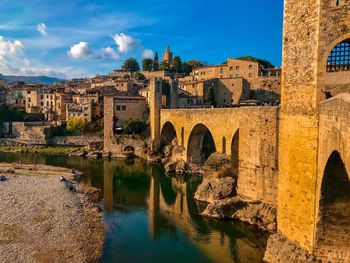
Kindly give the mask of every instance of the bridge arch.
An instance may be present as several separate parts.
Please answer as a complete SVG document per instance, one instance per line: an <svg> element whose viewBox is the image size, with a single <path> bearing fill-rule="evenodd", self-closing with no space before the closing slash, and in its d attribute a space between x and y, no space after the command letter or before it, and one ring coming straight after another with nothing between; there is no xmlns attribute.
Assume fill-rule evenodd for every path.
<svg viewBox="0 0 350 263"><path fill-rule="evenodd" d="M173 139L177 138L177 135L175 127L170 121L167 121L163 126L161 132L161 147L166 146L164 145L169 145L172 141Z"/></svg>
<svg viewBox="0 0 350 263"><path fill-rule="evenodd" d="M350 40L350 33L347 33L336 39L327 46L323 55L322 61L322 65L321 65L323 70L326 70L327 68L328 63L328 59L332 52L337 46L339 44L343 42L343 41Z"/></svg>
<svg viewBox="0 0 350 263"><path fill-rule="evenodd" d="M350 259L350 253L348 249L350 246L350 181L349 172L339 152L334 150L329 157L324 169L318 201L318 222L316 228L316 237L318 253L322 256L329 254L329 250L333 254L346 253L347 259Z"/></svg>
<svg viewBox="0 0 350 263"><path fill-rule="evenodd" d="M187 151L187 159L189 163L198 164L203 164L206 160L212 153L216 152L216 147L214 139L212 134L208 127L203 124L197 124L192 129L188 140Z"/></svg>

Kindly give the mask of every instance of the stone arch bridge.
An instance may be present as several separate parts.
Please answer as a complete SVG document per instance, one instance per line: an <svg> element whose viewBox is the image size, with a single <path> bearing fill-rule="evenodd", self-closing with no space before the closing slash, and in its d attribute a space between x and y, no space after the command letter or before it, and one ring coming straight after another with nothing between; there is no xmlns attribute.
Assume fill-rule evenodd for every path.
<svg viewBox="0 0 350 263"><path fill-rule="evenodd" d="M183 158L187 163L198 164L203 162L207 156L203 156L205 145L205 140L209 138L211 142L211 152L223 153L231 156L233 170L239 173L238 188L241 196L254 200L262 200L265 202L274 204L276 199L278 160L277 156L278 152L278 107L242 107L240 108L206 109L164 109L160 111L160 127L158 135L159 144L168 144L175 136L178 141L178 145L184 147L184 153Z"/></svg>
<svg viewBox="0 0 350 263"><path fill-rule="evenodd" d="M159 128L158 137L153 139L159 140L159 144L166 144L176 137L178 141L178 145L183 147L184 151L182 158L189 163L202 163L204 160L202 155L205 137L209 137L213 145L212 151L226 154L231 156L233 169L237 169L238 177L237 191L239 195L252 201L261 201L280 208L277 197L286 194L289 190L282 187L287 179L280 174L278 163L281 154L288 154L280 149L280 107L243 107L241 108L213 109L163 109L159 111ZM347 248L350 244L350 196L340 196L337 202L330 204L324 201L329 193L335 192L331 188L343 184L345 188L334 190L340 192L350 192L350 93L345 93L326 100L320 103L319 112L319 139L317 163L318 163L316 183L302 188L310 199L304 206L305 212L301 213L295 210L291 210L287 213L282 212L278 209L279 218L287 218L291 216L299 218L299 235L313 235L314 244L312 250L322 257L331 251L333 256L341 258L350 258ZM307 156L307 152L303 150L305 146L300 144L298 154ZM307 219L314 223L308 229L302 228ZM299 196L291 196L297 203ZM333 173L334 168L340 177ZM341 214L342 221L337 218ZM338 253L348 253L344 256ZM344 231L349 233L344 235Z"/></svg>

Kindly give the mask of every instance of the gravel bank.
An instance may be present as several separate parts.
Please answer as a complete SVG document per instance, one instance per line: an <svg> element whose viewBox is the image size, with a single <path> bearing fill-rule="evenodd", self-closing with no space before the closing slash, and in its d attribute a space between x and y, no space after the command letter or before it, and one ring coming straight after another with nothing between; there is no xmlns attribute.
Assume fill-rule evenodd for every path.
<svg viewBox="0 0 350 263"><path fill-rule="evenodd" d="M92 194L86 194L86 189L91 193L96 191L90 188L83 188L74 184L77 189L76 193L68 190L66 183L58 181L61 175L68 179L73 179L73 174L67 169L38 165L0 164L0 175L8 176L9 180L5 182L0 182L0 262L24 262L29 263L33 262L44 263L67 262L71 263L96 262L100 256L102 251L104 235L104 229L100 210L94 204Z"/></svg>

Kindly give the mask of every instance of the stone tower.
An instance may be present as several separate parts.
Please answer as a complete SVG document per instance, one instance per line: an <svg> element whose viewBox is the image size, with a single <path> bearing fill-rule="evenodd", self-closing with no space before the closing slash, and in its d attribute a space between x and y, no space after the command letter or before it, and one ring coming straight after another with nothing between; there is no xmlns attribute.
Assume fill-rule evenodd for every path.
<svg viewBox="0 0 350 263"><path fill-rule="evenodd" d="M350 0L285 0L283 48L282 85L280 124L279 181L278 212L278 230L305 249L313 251L316 245L316 228L318 217L318 195L319 191L318 173L323 172L318 167L319 102L323 99L328 55L336 45L345 39L350 38Z"/></svg>
<svg viewBox="0 0 350 263"><path fill-rule="evenodd" d="M173 54L170 50L170 47L167 47L166 51L163 53L163 61L165 61L169 63L170 65L172 62L173 58Z"/></svg>
<svg viewBox="0 0 350 263"><path fill-rule="evenodd" d="M162 80L154 79L153 78L150 82L150 122L151 130L152 146L152 150L155 151L159 150L160 144L160 111L162 107Z"/></svg>

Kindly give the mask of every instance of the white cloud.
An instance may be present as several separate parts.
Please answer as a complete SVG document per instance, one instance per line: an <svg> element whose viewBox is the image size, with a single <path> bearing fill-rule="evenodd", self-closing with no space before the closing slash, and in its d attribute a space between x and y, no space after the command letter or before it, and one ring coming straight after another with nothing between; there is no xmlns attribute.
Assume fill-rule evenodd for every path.
<svg viewBox="0 0 350 263"><path fill-rule="evenodd" d="M69 57L70 57L74 59L93 58L98 58L98 57L90 48L88 43L86 42L80 42L79 44L73 45L67 53Z"/></svg>
<svg viewBox="0 0 350 263"><path fill-rule="evenodd" d="M66 74L61 72L60 70L44 67L36 67L32 65L29 59L23 57L23 53L24 47L21 41L15 40L16 41L11 41L0 35L0 72L4 74L11 75L23 75L27 76L32 75L36 76L41 75L53 76L62 78L66 78Z"/></svg>
<svg viewBox="0 0 350 263"><path fill-rule="evenodd" d="M16 56L21 53L22 53L23 50L23 46L22 42L17 40L13 41L6 40L3 36L0 36L0 60L4 60L7 56L7 58Z"/></svg>
<svg viewBox="0 0 350 263"><path fill-rule="evenodd" d="M43 23L41 23L37 25L37 30L42 36L46 36L47 34L47 26Z"/></svg>
<svg viewBox="0 0 350 263"><path fill-rule="evenodd" d="M149 49L144 49L143 54L143 58L153 58L154 54L153 50Z"/></svg>
<svg viewBox="0 0 350 263"><path fill-rule="evenodd" d="M30 59L29 61L27 58L24 58L23 61L24 61L24 65L28 67L29 66L31 65Z"/></svg>
<svg viewBox="0 0 350 263"><path fill-rule="evenodd" d="M123 53L127 53L140 43L139 40L136 39L131 36L127 35L123 33L119 33L121 34L115 34L114 37L113 37L118 48L119 52Z"/></svg>
<svg viewBox="0 0 350 263"><path fill-rule="evenodd" d="M114 49L110 47L105 47L107 48L102 49L103 55L106 58L111 58L117 60L121 57L116 53Z"/></svg>

